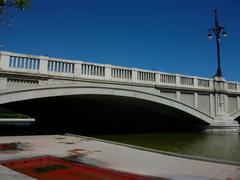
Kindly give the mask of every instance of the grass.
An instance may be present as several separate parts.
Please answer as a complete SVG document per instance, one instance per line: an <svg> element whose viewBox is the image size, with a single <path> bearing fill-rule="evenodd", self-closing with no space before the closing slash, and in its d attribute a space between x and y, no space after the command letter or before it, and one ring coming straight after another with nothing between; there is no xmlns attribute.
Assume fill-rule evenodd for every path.
<svg viewBox="0 0 240 180"><path fill-rule="evenodd" d="M12 111L2 108L0 108L0 118L15 118L20 119L31 118L31 117L25 114L23 114Z"/></svg>

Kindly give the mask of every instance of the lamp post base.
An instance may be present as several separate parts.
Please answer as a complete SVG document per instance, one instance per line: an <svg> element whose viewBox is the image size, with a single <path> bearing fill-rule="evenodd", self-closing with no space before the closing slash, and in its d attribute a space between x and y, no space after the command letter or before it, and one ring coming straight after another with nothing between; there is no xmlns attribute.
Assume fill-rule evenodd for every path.
<svg viewBox="0 0 240 180"><path fill-rule="evenodd" d="M217 72L215 76L219 78L222 78L222 71L220 67L219 69L218 67Z"/></svg>

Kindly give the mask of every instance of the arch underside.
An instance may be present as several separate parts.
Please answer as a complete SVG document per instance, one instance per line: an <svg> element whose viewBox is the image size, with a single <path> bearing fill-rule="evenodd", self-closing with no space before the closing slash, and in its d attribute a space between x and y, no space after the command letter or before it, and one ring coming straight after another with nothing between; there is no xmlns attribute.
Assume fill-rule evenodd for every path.
<svg viewBox="0 0 240 180"><path fill-rule="evenodd" d="M42 116L39 114L48 114L49 119L53 119L58 114L60 118L81 119L81 121L93 121L94 124L97 120L99 123L104 119L111 119L106 122L114 125L115 124L121 124L124 120L134 122L129 129L137 128L139 122L141 122L142 126L148 126L148 119L154 119L150 122L153 128L159 124L153 124L160 121L158 120L163 119L163 127L165 123L174 125L178 120L180 125L189 124L202 124L206 125L211 124L212 118L206 114L198 110L177 101L159 95L133 90L108 87L84 86L70 86L66 87L36 88L34 89L22 90L0 94L0 98L1 106L20 109L23 112L36 116ZM188 119L192 119L194 121L189 121ZM39 109L41 113L37 113Z"/></svg>

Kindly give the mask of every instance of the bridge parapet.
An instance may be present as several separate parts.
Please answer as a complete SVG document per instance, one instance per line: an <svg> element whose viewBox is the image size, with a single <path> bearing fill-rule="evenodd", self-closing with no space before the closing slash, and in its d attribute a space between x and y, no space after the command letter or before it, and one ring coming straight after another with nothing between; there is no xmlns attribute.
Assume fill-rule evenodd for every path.
<svg viewBox="0 0 240 180"><path fill-rule="evenodd" d="M44 56L34 56L30 55L13 53L9 52L1 51L0 69L4 72L22 73L38 75L49 76L72 78L101 80L112 81L116 81L130 83L136 83L148 85L165 86L173 87L177 87L207 90L214 90L214 78L206 78L176 74L154 71L147 70L135 68L130 68L105 64L100 64L88 62L73 60L69 60ZM240 87L239 83L235 82L225 82L224 90L234 92L240 92Z"/></svg>

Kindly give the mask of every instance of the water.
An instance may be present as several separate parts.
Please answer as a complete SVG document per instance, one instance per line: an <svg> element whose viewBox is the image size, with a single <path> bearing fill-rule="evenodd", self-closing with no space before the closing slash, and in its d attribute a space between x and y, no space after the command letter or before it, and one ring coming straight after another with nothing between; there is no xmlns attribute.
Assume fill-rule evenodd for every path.
<svg viewBox="0 0 240 180"><path fill-rule="evenodd" d="M237 133L233 134L215 134L196 132L195 133L191 132L177 133L170 132L168 133L152 133L130 134L123 134L101 135L91 135L95 137L123 143L136 145L159 150L162 151L172 152L176 153L209 158L221 160L224 160L240 162L240 134ZM50 125L31 127L33 126L28 126L24 127L20 126L15 127L3 125L0 125L0 135L8 135L41 134L59 134L67 132L80 135L84 133L77 126L69 128L61 128ZM50 130L46 127L51 127Z"/></svg>
<svg viewBox="0 0 240 180"><path fill-rule="evenodd" d="M98 135L93 137L109 140L123 143L136 145L159 150L189 155L193 156L197 156L215 159L233 161L240 162L240 134L234 133L236 134L220 134L198 133L157 133L153 134L132 134L110 135Z"/></svg>

